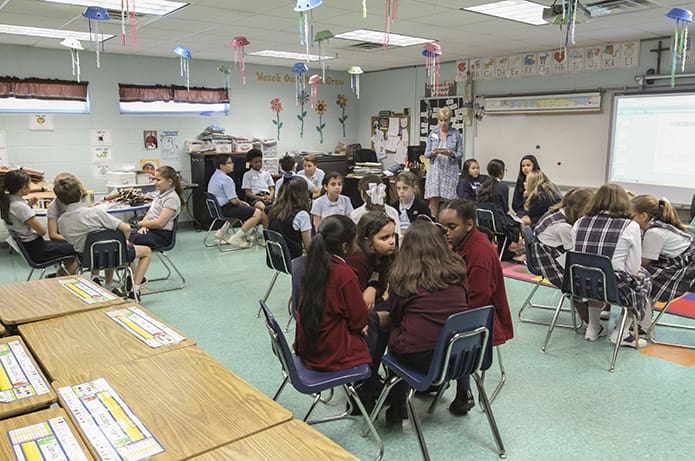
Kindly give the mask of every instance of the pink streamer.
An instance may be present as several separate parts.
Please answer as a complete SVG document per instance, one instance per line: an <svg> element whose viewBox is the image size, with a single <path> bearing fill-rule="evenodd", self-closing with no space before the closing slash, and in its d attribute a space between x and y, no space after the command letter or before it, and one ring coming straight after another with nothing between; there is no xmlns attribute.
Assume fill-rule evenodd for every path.
<svg viewBox="0 0 695 461"><path fill-rule="evenodd" d="M241 65L241 69L242 83L244 86L246 83L246 74L245 65L244 50L244 46L241 46L237 48L237 55L239 56L239 60Z"/></svg>
<svg viewBox="0 0 695 461"><path fill-rule="evenodd" d="M396 20L397 11L398 7L398 0L394 0L394 1L391 13L391 20L394 21Z"/></svg>

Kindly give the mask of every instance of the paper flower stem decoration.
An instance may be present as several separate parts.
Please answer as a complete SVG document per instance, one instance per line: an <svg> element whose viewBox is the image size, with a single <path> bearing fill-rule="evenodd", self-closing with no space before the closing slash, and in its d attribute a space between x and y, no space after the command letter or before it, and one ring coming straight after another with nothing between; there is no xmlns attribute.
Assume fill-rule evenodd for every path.
<svg viewBox="0 0 695 461"><path fill-rule="evenodd" d="M242 84L245 85L246 83L245 57L245 52L244 47L250 44L246 37L242 36L239 36L234 38L231 42L231 46L235 48L235 67L238 61L241 65L241 70Z"/></svg>
<svg viewBox="0 0 695 461"><path fill-rule="evenodd" d="M311 85L311 101L312 107L314 107L315 108L317 100L317 87L318 83L322 81L322 80L321 76L317 75L312 75L309 80L309 84Z"/></svg>
<svg viewBox="0 0 695 461"><path fill-rule="evenodd" d="M434 42L424 44L423 48L422 55L426 57L426 72L427 80L433 89L433 96L439 93L439 72L441 64L440 59L442 52L440 45Z"/></svg>
<svg viewBox="0 0 695 461"><path fill-rule="evenodd" d="M692 12L688 10L680 8L673 8L665 15L675 21L672 58L671 81L671 87L675 87L675 75L678 64L680 61L681 73L685 68L685 63L688 26L692 21Z"/></svg>
<svg viewBox="0 0 695 461"><path fill-rule="evenodd" d="M327 103L323 100L319 100L314 107L315 111L319 116L319 124L314 128L319 132L320 136L320 143L324 143L323 130L325 128L325 124L322 120L322 115L326 113L327 109Z"/></svg>
<svg viewBox="0 0 695 461"><path fill-rule="evenodd" d="M300 112L297 116L297 118L300 122L300 137L303 138L304 130L304 120L307 114L307 110L304 107L307 102L309 102L309 96L307 92L303 91L297 98L300 108Z"/></svg>
<svg viewBox="0 0 695 461"><path fill-rule="evenodd" d="M309 56L309 47L313 38L313 26L314 28L312 10L322 4L322 0L297 0L297 3L293 11L299 12L300 16L299 26L300 44L306 46L306 55Z"/></svg>
<svg viewBox="0 0 695 461"><path fill-rule="evenodd" d="M348 117L349 116L345 114L345 110L348 100L346 96L342 94L338 94L336 103L341 110L341 115L338 120L342 127L342 136L346 138L346 127L345 123Z"/></svg>
<svg viewBox="0 0 695 461"><path fill-rule="evenodd" d="M276 119L271 122L276 125L277 133L277 140L280 141L280 130L284 124L280 120L280 113L283 109L281 102L279 98L275 98L270 101L271 110L276 113Z"/></svg>
<svg viewBox="0 0 695 461"><path fill-rule="evenodd" d="M90 45L96 50L97 64L97 68L100 68L100 52L104 51L103 31L100 23L111 19L106 10L101 7L89 7L81 14L88 19L90 41ZM91 21L95 21L94 25Z"/></svg>
<svg viewBox="0 0 695 461"><path fill-rule="evenodd" d="M359 81L360 77L358 76L364 72L359 66L353 66L348 69L348 72L351 76L351 89L353 93L357 95L357 99L359 99L360 90Z"/></svg>
<svg viewBox="0 0 695 461"><path fill-rule="evenodd" d="M83 48L80 42L76 39L68 37L59 43L64 46L69 48L71 52L72 68L72 75L76 76L77 82L80 83L80 71L79 50L82 50Z"/></svg>
<svg viewBox="0 0 695 461"><path fill-rule="evenodd" d="M192 57L190 51L186 47L178 46L173 50L176 55L180 56L180 75L185 79L187 90L191 89L190 88L190 68L189 64Z"/></svg>
<svg viewBox="0 0 695 461"><path fill-rule="evenodd" d="M133 40L133 48L136 48L137 44L137 32L138 24L135 9L135 0L121 0L121 23L122 43L125 48L127 45L126 25L129 20L130 21L132 30Z"/></svg>

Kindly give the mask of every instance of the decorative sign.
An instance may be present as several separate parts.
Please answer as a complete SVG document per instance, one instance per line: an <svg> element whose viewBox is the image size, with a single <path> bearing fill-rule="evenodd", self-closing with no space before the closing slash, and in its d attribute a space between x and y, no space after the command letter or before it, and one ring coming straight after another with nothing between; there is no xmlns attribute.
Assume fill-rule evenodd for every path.
<svg viewBox="0 0 695 461"><path fill-rule="evenodd" d="M282 76L279 72L274 74L257 71L256 73L257 81L271 83L280 83L282 82L295 84L297 76L290 73L285 73ZM322 80L322 84L327 85L338 85L340 86L345 85L345 80L341 79L335 79L329 76ZM303 79L308 83L310 77L304 74Z"/></svg>
<svg viewBox="0 0 695 461"><path fill-rule="evenodd" d="M53 115L45 114L34 114L29 116L29 130L35 130L33 131L41 130L45 130L49 131L54 130L54 122Z"/></svg>

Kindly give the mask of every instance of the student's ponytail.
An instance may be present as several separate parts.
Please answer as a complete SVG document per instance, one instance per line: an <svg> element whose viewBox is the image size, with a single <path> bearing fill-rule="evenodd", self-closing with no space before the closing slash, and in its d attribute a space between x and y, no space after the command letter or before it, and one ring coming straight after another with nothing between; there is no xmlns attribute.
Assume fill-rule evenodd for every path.
<svg viewBox="0 0 695 461"><path fill-rule="evenodd" d="M635 211L639 213L646 213L650 219L655 219L671 225L681 230L687 230L686 226L682 223L676 211L666 198L658 199L650 195L640 195L632 198L632 205Z"/></svg>
<svg viewBox="0 0 695 461"><path fill-rule="evenodd" d="M658 207L659 213L656 218L665 223L673 225L673 226L685 231L687 229L680 219L676 211L667 199L663 198L658 201Z"/></svg>
<svg viewBox="0 0 695 461"><path fill-rule="evenodd" d="M7 191L5 186L4 175L0 175L0 215L5 223L8 225L11 225L9 214L9 195Z"/></svg>
<svg viewBox="0 0 695 461"><path fill-rule="evenodd" d="M478 193L478 202L492 202L494 199L495 182L503 176L505 169L505 165L503 161L498 159L491 159L487 166L488 178L483 183Z"/></svg>
<svg viewBox="0 0 695 461"><path fill-rule="evenodd" d="M10 212L9 213L10 202L9 195L18 193L24 186L29 184L31 179L29 174L21 170L9 170L0 180L0 215L7 225L11 225Z"/></svg>

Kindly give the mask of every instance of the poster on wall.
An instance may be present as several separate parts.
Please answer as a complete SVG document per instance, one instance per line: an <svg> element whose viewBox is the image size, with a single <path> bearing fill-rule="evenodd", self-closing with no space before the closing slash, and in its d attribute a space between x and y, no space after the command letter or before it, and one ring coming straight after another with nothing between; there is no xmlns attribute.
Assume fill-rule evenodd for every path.
<svg viewBox="0 0 695 461"><path fill-rule="evenodd" d="M54 130L54 120L53 115L45 114L33 114L29 116L29 130L38 131L45 130L49 131Z"/></svg>
<svg viewBox="0 0 695 461"><path fill-rule="evenodd" d="M158 148L157 130L143 130L143 136L144 148L148 150L153 150Z"/></svg>
<svg viewBox="0 0 695 461"><path fill-rule="evenodd" d="M92 164L92 175L95 179L102 180L106 183L106 176L110 169L110 165L106 163L101 163L97 164Z"/></svg>
<svg viewBox="0 0 695 461"><path fill-rule="evenodd" d="M106 163L110 163L112 159L111 146L92 146L92 159L91 163L96 164Z"/></svg>
<svg viewBox="0 0 695 461"><path fill-rule="evenodd" d="M180 146L178 136L178 130L163 130L160 134L159 140L161 151L161 158L164 160L178 160L179 156Z"/></svg>
<svg viewBox="0 0 695 461"><path fill-rule="evenodd" d="M91 129L90 132L90 144L93 146L111 146L112 142L111 129Z"/></svg>
<svg viewBox="0 0 695 461"><path fill-rule="evenodd" d="M0 165L7 165L8 163L6 144L5 130L0 130Z"/></svg>
<svg viewBox="0 0 695 461"><path fill-rule="evenodd" d="M90 161L92 165L92 176L96 179L106 180L106 173L110 170L112 158L112 138L110 129L92 129L90 132Z"/></svg>
<svg viewBox="0 0 695 461"><path fill-rule="evenodd" d="M159 159L155 159L149 158L151 159L140 159L140 169L147 173L152 177L154 177L157 169L160 165Z"/></svg>

